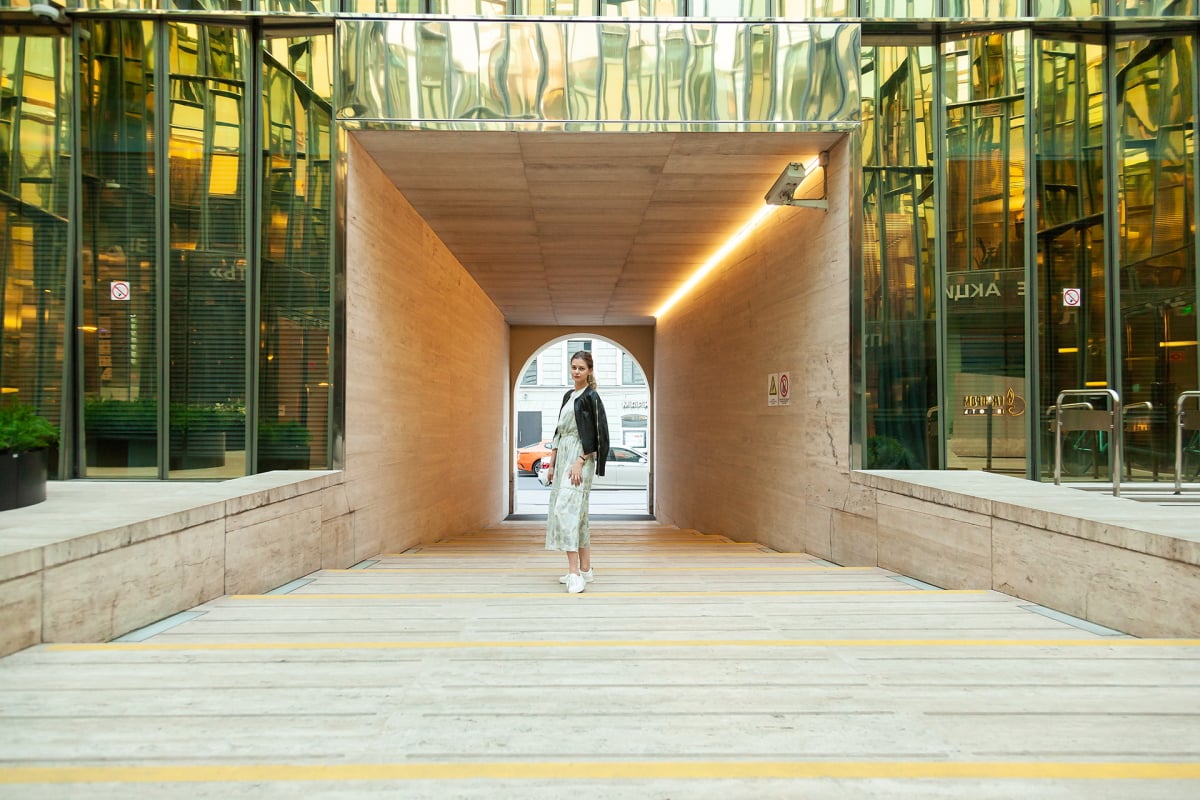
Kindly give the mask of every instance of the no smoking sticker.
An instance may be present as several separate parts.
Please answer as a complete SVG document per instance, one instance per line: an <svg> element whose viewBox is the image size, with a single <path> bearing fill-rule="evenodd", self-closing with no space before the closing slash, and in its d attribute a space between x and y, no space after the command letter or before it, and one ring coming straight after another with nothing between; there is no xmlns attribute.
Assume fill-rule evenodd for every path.
<svg viewBox="0 0 1200 800"><path fill-rule="evenodd" d="M110 299L117 301L126 301L130 299L130 284L126 281L112 281L110 284Z"/></svg>
<svg viewBox="0 0 1200 800"><path fill-rule="evenodd" d="M1076 288L1064 288L1062 294L1064 307L1080 307L1082 298L1080 289Z"/></svg>
<svg viewBox="0 0 1200 800"><path fill-rule="evenodd" d="M768 374L768 406L775 407L773 406L788 405L790 397L790 374L786 372L782 373L774 373Z"/></svg>

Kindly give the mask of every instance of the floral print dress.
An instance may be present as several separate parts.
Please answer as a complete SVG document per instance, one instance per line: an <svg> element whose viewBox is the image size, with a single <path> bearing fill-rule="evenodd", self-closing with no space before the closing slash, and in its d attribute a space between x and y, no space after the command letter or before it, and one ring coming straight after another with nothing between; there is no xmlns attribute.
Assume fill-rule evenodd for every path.
<svg viewBox="0 0 1200 800"><path fill-rule="evenodd" d="M590 547L590 534L588 518L589 495L596 468L596 459L586 459L583 469L583 480L579 486L573 486L568 477L571 466L584 453L574 413L574 401L584 390L575 391L562 408L551 448L556 451L555 464L548 509L548 519L545 548L549 550L575 551L582 547Z"/></svg>

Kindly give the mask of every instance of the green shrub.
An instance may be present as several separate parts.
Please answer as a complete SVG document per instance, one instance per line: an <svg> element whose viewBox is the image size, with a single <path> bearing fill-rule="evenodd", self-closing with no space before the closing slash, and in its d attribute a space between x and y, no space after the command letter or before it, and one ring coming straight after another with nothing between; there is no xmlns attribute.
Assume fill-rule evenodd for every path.
<svg viewBox="0 0 1200 800"><path fill-rule="evenodd" d="M0 406L0 452L9 452L22 453L53 446L58 442L59 434L57 427L38 414L32 406L21 404L7 404Z"/></svg>
<svg viewBox="0 0 1200 800"><path fill-rule="evenodd" d="M259 428L259 446L262 451L280 451L307 446L311 440L311 432L299 422L287 420L279 421L261 420Z"/></svg>
<svg viewBox="0 0 1200 800"><path fill-rule="evenodd" d="M153 398L145 398L131 401L112 399L102 399L90 400L85 404L85 429L88 437L111 438L154 438L157 426L157 401Z"/></svg>
<svg viewBox="0 0 1200 800"><path fill-rule="evenodd" d="M867 444L867 469L922 469L914 454L902 443L894 437L880 435L869 437Z"/></svg>

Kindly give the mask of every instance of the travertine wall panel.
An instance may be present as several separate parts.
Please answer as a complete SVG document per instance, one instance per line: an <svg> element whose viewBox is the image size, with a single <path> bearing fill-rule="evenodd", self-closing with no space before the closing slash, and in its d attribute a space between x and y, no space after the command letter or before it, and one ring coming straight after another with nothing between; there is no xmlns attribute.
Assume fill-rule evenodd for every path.
<svg viewBox="0 0 1200 800"><path fill-rule="evenodd" d="M43 618L42 641L103 642L218 596L224 592L225 521L216 521L46 569L43 574Z"/></svg>
<svg viewBox="0 0 1200 800"><path fill-rule="evenodd" d="M508 329L501 313L352 137L348 145L347 238L347 358L345 475L349 505L354 512L356 558L363 558L493 524L506 515L506 436L509 401Z"/></svg>
<svg viewBox="0 0 1200 800"><path fill-rule="evenodd" d="M42 577L39 573L0 582L0 656L34 645L41 641L42 614Z"/></svg>
<svg viewBox="0 0 1200 800"><path fill-rule="evenodd" d="M226 537L225 591L230 594L259 593L271 590L298 577L320 569L323 555L323 532L320 506L288 502L271 507L276 513L259 516L254 522L231 517Z"/></svg>
<svg viewBox="0 0 1200 800"><path fill-rule="evenodd" d="M0 577L0 656L43 641L105 641L227 593L265 591L321 568L348 567L356 562L354 520L340 471L256 475L224 482L195 484L190 490L148 491L125 486L80 496L60 506L61 512L47 515L45 506L8 512L9 530L26 531L22 540L43 536L41 544L15 551L18 535L0 536L0 546L11 549L0 562L6 571L25 570L24 574Z"/></svg>
<svg viewBox="0 0 1200 800"><path fill-rule="evenodd" d="M354 543L353 518L347 515L323 521L321 537L321 557L320 566L324 569L342 569L353 565L363 559L356 558Z"/></svg>
<svg viewBox="0 0 1200 800"><path fill-rule="evenodd" d="M828 558L835 563L845 566L877 566L879 562L878 529L875 518L834 510L832 514L831 547L831 554Z"/></svg>
<svg viewBox="0 0 1200 800"><path fill-rule="evenodd" d="M878 518L883 521L878 539L878 566L907 575L946 589L991 589L992 530L990 518L971 512L936 505L911 498L880 492L877 497Z"/></svg>
<svg viewBox="0 0 1200 800"><path fill-rule="evenodd" d="M1138 636L1197 636L1200 617L1200 567L1092 541L1060 534L997 518L994 524L995 589Z"/></svg>
<svg viewBox="0 0 1200 800"><path fill-rule="evenodd" d="M848 477L849 397L849 326L851 229L845 144L833 149L829 171L830 213L800 208L780 208L688 296L656 323L655 399L656 511L660 520L745 541L756 540L782 550L804 550L827 558L832 555L833 510L845 507L850 490ZM786 407L767 407L767 375L786 371L791 373L793 397Z"/></svg>

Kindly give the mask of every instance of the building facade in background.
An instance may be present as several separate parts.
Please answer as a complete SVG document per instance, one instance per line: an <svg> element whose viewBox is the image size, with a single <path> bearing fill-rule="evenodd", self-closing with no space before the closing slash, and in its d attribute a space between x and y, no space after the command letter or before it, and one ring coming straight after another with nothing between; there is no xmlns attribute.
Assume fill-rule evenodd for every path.
<svg viewBox="0 0 1200 800"><path fill-rule="evenodd" d="M517 417L517 448L549 440L553 437L565 392L574 387L569 370L569 359L573 353L584 349L592 354L595 376L608 418L611 444L635 448L648 453L650 446L650 392L643 370L628 352L603 340L580 337L554 343L538 352L526 367L515 389L515 406Z"/></svg>
<svg viewBox="0 0 1200 800"><path fill-rule="evenodd" d="M1198 0L679 0L584 3L405 0L94 2L52 13L18 0L5 8L0 50L0 389L3 402L26 402L62 426L59 477L219 478L284 467L338 467L344 391L339 207L339 142L353 129L414 126L504 130L533 124L556 130L838 130L849 139L858 194L851 324L855 467L989 469L1045 479L1054 464L1048 413L1062 391L1113 391L1121 398L1129 478L1172 477L1175 398L1199 387L1198 372L1196 143ZM1071 437L1063 460L1078 477L1103 477L1105 438ZM1070 398L1106 408L1107 394Z"/></svg>

